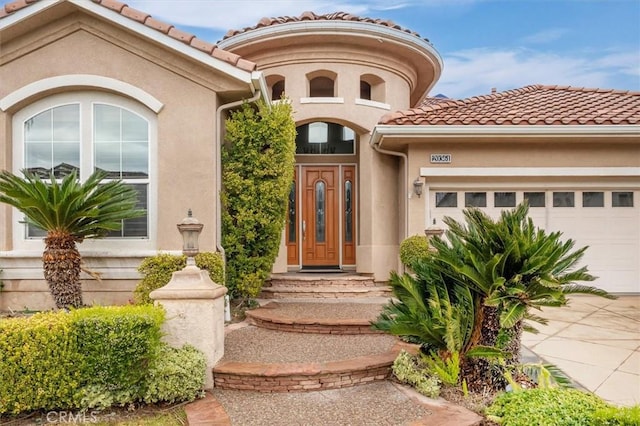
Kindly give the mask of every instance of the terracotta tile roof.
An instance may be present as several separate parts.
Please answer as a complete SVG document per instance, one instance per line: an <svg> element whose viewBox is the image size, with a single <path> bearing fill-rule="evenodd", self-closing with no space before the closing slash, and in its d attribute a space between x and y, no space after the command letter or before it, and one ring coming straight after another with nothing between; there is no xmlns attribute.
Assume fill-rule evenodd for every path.
<svg viewBox="0 0 640 426"><path fill-rule="evenodd" d="M379 124L402 125L619 125L640 124L640 92L605 89L591 89L567 86L530 85L522 88L459 100L440 100L434 103L427 99L420 107L386 114L380 119Z"/></svg>
<svg viewBox="0 0 640 426"><path fill-rule="evenodd" d="M389 20L376 19L356 16L345 12L338 12L327 14L318 15L312 12L308 11L297 17L286 16L282 17L262 18L257 25L250 27L246 27L239 30L229 30L223 38L223 40L238 34L244 33L264 27L294 22L311 21L350 21L371 23L399 30L415 36L429 42L429 40L421 37L418 33L402 27Z"/></svg>
<svg viewBox="0 0 640 426"><path fill-rule="evenodd" d="M126 4L115 0L90 0L93 2L106 8L116 12L127 18L142 24L207 54L217 59L224 61L241 69L250 72L255 70L257 66L255 63L244 59L237 55L219 48L218 46L198 38L194 35L183 31L170 24L155 19L146 13L130 7ZM0 7L0 19L5 17L32 4L43 0L16 0Z"/></svg>

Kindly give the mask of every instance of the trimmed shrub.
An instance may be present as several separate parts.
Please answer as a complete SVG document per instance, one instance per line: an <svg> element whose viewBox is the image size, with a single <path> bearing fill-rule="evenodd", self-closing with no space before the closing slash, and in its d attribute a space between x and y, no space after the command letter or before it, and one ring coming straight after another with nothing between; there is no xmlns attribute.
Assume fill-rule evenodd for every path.
<svg viewBox="0 0 640 426"><path fill-rule="evenodd" d="M417 261L426 257L429 253L429 246L427 237L423 235L414 235L407 238L401 242L399 252L400 250L400 259L402 263L412 269Z"/></svg>
<svg viewBox="0 0 640 426"><path fill-rule="evenodd" d="M394 361L392 368L393 373L400 382L408 384L414 387L420 393L431 398L437 398L440 392L440 388L438 379L430 375L428 370L421 365L418 359L407 352L402 350Z"/></svg>
<svg viewBox="0 0 640 426"><path fill-rule="evenodd" d="M511 392L500 394L486 410L487 418L505 426L528 426L532 425L547 426L589 426L594 425L594 415L598 410L605 409L609 406L595 395L573 389L551 388L540 388L517 392Z"/></svg>
<svg viewBox="0 0 640 426"><path fill-rule="evenodd" d="M5 413L16 414L21 412L42 409L49 410L57 408L76 406L75 396L85 378L81 369L82 359L77 349L77 341L73 336L70 315L65 312L37 314L28 318L13 318L0 320L0 415Z"/></svg>
<svg viewBox="0 0 640 426"><path fill-rule="evenodd" d="M593 420L593 425L604 426L635 426L640 425L640 405L636 405L631 407L610 407L598 410L594 413Z"/></svg>
<svg viewBox="0 0 640 426"><path fill-rule="evenodd" d="M122 307L96 307L76 310L41 313L31 317L4 319L0 321L0 414L16 414L24 411L102 407L133 402L141 398L148 367L159 347L161 334L160 326L164 318L164 311L160 308L149 306L126 306Z"/></svg>
<svg viewBox="0 0 640 426"><path fill-rule="evenodd" d="M137 304L148 304L153 303L149 296L152 291L162 287L170 282L173 273L182 269L186 266L186 256L162 253L155 256L149 257L144 259L138 268L138 270L143 276L142 280L138 283L134 291L134 302ZM195 257L196 264L200 269L207 270L212 281L219 284L224 285L224 268L222 256L218 253L210 252L197 253Z"/></svg>
<svg viewBox="0 0 640 426"><path fill-rule="evenodd" d="M161 332L160 328L164 318L164 310L149 306L124 306L122 307L96 307L72 311L73 327L79 353L82 359L82 369L87 382L80 394L81 406L91 408L95 407L104 408L117 404L121 405L138 400L144 389L143 384L150 362L160 346Z"/></svg>
<svg viewBox="0 0 640 426"><path fill-rule="evenodd" d="M163 345L149 368L143 400L147 403L154 403L162 401L171 402L192 401L201 394L205 383L206 361L203 353L191 345L186 345L179 349Z"/></svg>
<svg viewBox="0 0 640 426"><path fill-rule="evenodd" d="M222 211L223 241L227 257L226 282L232 296L255 297L260 293L263 283L269 276L279 249L282 232L284 228L288 196L293 178L295 159L295 124L292 118L292 107L287 101L272 105L258 102L256 107L247 104L232 114L226 123L227 130L222 155L223 172Z"/></svg>

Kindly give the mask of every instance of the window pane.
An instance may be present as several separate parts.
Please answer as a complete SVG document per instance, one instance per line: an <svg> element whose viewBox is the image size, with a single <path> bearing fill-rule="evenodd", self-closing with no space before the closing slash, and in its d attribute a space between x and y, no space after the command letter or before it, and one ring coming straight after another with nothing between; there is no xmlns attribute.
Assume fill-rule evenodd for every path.
<svg viewBox="0 0 640 426"><path fill-rule="evenodd" d="M129 219L122 221L122 226L120 230L111 232L107 235L110 237L123 237L140 238L148 236L148 213L140 217L132 219ZM138 194L138 201L135 208L148 210L148 190L147 192L148 185L143 184L130 185L135 189Z"/></svg>
<svg viewBox="0 0 640 426"><path fill-rule="evenodd" d="M122 140L135 142L138 141L148 141L148 124L146 120L126 110L122 110Z"/></svg>
<svg viewBox="0 0 640 426"><path fill-rule="evenodd" d="M515 192L494 192L494 207L515 207L516 203L516 196Z"/></svg>
<svg viewBox="0 0 640 426"><path fill-rule="evenodd" d="M633 192L612 192L612 207L633 207L634 205Z"/></svg>
<svg viewBox="0 0 640 426"><path fill-rule="evenodd" d="M370 84L366 82L361 80L360 83L360 98L363 99L367 100L371 100L371 86Z"/></svg>
<svg viewBox="0 0 640 426"><path fill-rule="evenodd" d="M315 122L309 124L308 129L309 134L308 135L308 143L324 143L328 142L328 124L323 122Z"/></svg>
<svg viewBox="0 0 640 426"><path fill-rule="evenodd" d="M96 104L94 107L94 142L113 142L121 140L121 121L120 108L108 105Z"/></svg>
<svg viewBox="0 0 640 426"><path fill-rule="evenodd" d="M148 144L145 142L137 142L135 143L127 143L122 145L122 178L134 179L137 178L146 179L148 176Z"/></svg>
<svg viewBox="0 0 640 426"><path fill-rule="evenodd" d="M289 237L288 241L291 243L296 243L296 232L297 228L296 213L296 185L295 180L292 184L291 189L289 194L288 215L288 229Z"/></svg>
<svg viewBox="0 0 640 426"><path fill-rule="evenodd" d="M275 82L272 88L272 101L280 100L282 97L284 93L285 87L285 81L283 80L282 80Z"/></svg>
<svg viewBox="0 0 640 426"><path fill-rule="evenodd" d="M348 179L345 183L345 242L352 242L353 238L353 219L352 196L352 183Z"/></svg>
<svg viewBox="0 0 640 426"><path fill-rule="evenodd" d="M604 207L604 192L582 192L582 207Z"/></svg>
<svg viewBox="0 0 640 426"><path fill-rule="evenodd" d="M315 225L316 229L316 242L321 243L325 242L325 186L324 182L320 181L315 184L316 196L316 221Z"/></svg>
<svg viewBox="0 0 640 426"><path fill-rule="evenodd" d="M53 108L53 142L74 142L79 141L80 136L80 128L79 105L66 105L64 106Z"/></svg>
<svg viewBox="0 0 640 426"><path fill-rule="evenodd" d="M574 207L575 202L574 199L574 192L553 192L553 207Z"/></svg>
<svg viewBox="0 0 640 426"><path fill-rule="evenodd" d="M52 172L58 177L63 177L80 167L80 136L79 105L71 104L52 108L37 115L26 121L24 125L25 137L25 145L24 150L25 154L24 163L26 169L44 178L48 178Z"/></svg>
<svg viewBox="0 0 640 426"><path fill-rule="evenodd" d="M107 171L109 178L136 179L148 179L149 159L148 134L148 122L140 116L121 108L107 105L95 104L94 111L96 116L94 133L95 137L95 156L94 160L95 168Z"/></svg>
<svg viewBox="0 0 640 426"><path fill-rule="evenodd" d="M545 207L546 203L545 202L545 192L524 192L524 198L528 203L530 207Z"/></svg>
<svg viewBox="0 0 640 426"><path fill-rule="evenodd" d="M52 109L49 109L31 118L25 122L24 131L25 129L25 143L41 141L42 142L50 142L53 140L52 125Z"/></svg>
<svg viewBox="0 0 640 426"><path fill-rule="evenodd" d="M465 192L465 207L486 207L486 192Z"/></svg>
<svg viewBox="0 0 640 426"><path fill-rule="evenodd" d="M436 207L457 207L457 192L436 192Z"/></svg>
<svg viewBox="0 0 640 426"><path fill-rule="evenodd" d="M99 143L95 144L95 166L96 170L102 170L108 172L107 177L111 179L121 179L120 147L120 143L116 142L114 143Z"/></svg>

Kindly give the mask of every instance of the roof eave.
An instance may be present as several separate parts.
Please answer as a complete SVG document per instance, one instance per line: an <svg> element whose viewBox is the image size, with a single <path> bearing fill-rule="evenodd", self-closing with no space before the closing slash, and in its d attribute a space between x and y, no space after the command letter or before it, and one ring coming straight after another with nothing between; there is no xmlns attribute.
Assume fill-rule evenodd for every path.
<svg viewBox="0 0 640 426"><path fill-rule="evenodd" d="M482 138L519 137L582 137L622 137L637 136L640 143L640 125L582 125L546 126L537 125L519 126L486 126L452 125L448 126L428 125L413 126L391 125L377 125L373 130L371 136L371 144L377 144L387 137L407 139L408 144L418 138Z"/></svg>

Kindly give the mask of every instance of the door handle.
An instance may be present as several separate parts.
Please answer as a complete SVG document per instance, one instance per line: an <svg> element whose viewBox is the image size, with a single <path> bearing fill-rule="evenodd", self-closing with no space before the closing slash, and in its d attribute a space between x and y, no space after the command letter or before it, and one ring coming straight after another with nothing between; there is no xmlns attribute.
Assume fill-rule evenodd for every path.
<svg viewBox="0 0 640 426"><path fill-rule="evenodd" d="M302 222L302 227L303 241L307 240L306 239L306 222L304 219Z"/></svg>

